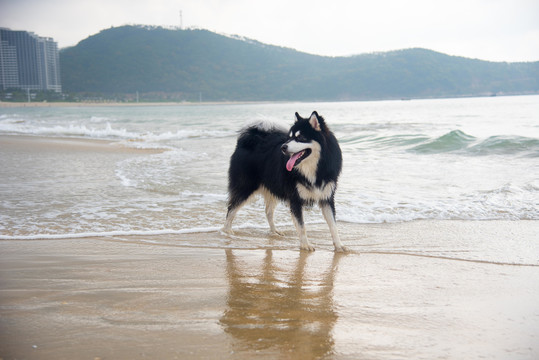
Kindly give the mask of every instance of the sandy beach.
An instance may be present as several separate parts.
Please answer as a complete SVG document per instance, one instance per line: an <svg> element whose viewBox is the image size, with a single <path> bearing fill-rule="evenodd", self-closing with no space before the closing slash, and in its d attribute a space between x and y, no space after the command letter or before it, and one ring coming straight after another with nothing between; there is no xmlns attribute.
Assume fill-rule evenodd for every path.
<svg viewBox="0 0 539 360"><path fill-rule="evenodd" d="M419 221L409 223L369 225L340 224L343 239L354 251L348 254L336 254L322 244L330 242L323 225L311 226L311 238L319 250L313 253L299 252L293 239L267 238L268 249L240 249L253 233L241 230L236 238L225 240L222 248L192 245L208 243L208 238L223 238L218 232L173 235L0 241L0 329L0 358L5 359L177 359L317 358L340 359L478 359L536 359L539 355L539 264L537 260L539 223L535 221L504 222L436 221ZM499 252L518 252L519 263L474 259L486 244L499 247ZM399 247L399 243L411 239L418 247ZM432 254L418 250L431 243ZM293 234L293 229L285 229L287 234Z"/></svg>

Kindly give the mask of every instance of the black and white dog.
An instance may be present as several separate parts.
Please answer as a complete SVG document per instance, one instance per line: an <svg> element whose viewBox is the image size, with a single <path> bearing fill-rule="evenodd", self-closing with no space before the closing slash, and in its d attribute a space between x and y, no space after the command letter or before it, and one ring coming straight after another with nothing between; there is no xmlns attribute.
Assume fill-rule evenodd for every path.
<svg viewBox="0 0 539 360"><path fill-rule="evenodd" d="M340 240L336 226L334 198L338 179L342 166L342 156L339 144L321 116L314 111L309 119L302 118L297 112L295 124L288 131L274 124L264 122L247 126L240 131L236 148L231 157L229 171L229 189L228 210L223 231L230 234L233 220L238 211L252 195L258 192L264 196L266 216L272 233L278 234L274 224L273 213L278 201L284 201L289 204L293 220L299 236L301 249L313 252L314 248L307 239L303 218L303 207L318 204L329 227L336 251L347 251Z"/></svg>

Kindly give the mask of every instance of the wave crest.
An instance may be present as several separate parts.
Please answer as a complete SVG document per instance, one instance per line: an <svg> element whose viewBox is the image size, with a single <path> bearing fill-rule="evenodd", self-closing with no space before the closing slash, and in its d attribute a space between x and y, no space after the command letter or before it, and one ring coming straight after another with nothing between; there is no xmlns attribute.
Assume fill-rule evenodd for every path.
<svg viewBox="0 0 539 360"><path fill-rule="evenodd" d="M480 143L469 148L468 151L473 154L478 155L490 155L494 154L503 155L508 155L522 153L526 153L531 156L539 156L539 139L537 139L519 136L491 136Z"/></svg>
<svg viewBox="0 0 539 360"><path fill-rule="evenodd" d="M520 136L508 136L504 135L492 136L480 141L475 137L458 130L454 130L439 137L413 147L408 150L419 154L435 154L453 152L469 155L483 156L492 155L520 155L534 157L539 157L539 139Z"/></svg>
<svg viewBox="0 0 539 360"><path fill-rule="evenodd" d="M464 149L468 147L472 142L476 141L476 138L472 136L467 134L460 130L454 130L450 132L426 143L418 145L410 149L411 151L424 154L430 154L450 152Z"/></svg>

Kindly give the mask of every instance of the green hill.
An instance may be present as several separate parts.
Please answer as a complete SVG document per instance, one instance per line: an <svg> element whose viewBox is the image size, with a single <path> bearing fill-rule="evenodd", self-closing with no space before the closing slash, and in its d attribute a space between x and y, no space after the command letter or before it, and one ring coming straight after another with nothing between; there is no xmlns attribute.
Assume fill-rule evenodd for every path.
<svg viewBox="0 0 539 360"><path fill-rule="evenodd" d="M539 62L527 63L496 63L451 56L423 49L412 49L347 57L327 57L312 55L251 40L224 36L204 30L171 30L158 27L124 26L105 30L82 41L76 46L61 50L60 57L63 89L68 92L88 92L110 94L152 93L156 97L166 98L168 94L175 94L177 99L194 100L202 94L205 100L348 100L463 96L524 93L539 93Z"/></svg>

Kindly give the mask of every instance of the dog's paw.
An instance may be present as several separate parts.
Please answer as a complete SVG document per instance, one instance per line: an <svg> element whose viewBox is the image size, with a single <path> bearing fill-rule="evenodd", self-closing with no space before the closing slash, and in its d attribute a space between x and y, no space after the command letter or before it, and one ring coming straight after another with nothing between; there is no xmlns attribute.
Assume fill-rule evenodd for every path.
<svg viewBox="0 0 539 360"><path fill-rule="evenodd" d="M234 231L232 229L228 228L223 228L220 230L220 234L227 236L232 236L234 235Z"/></svg>
<svg viewBox="0 0 539 360"><path fill-rule="evenodd" d="M300 248L301 250L308 251L312 252L316 250L315 249L310 243L301 243Z"/></svg>
<svg viewBox="0 0 539 360"><path fill-rule="evenodd" d="M276 230L271 230L270 233L271 237L272 236L284 237L285 236L284 233L281 232Z"/></svg>
<svg viewBox="0 0 539 360"><path fill-rule="evenodd" d="M335 252L343 253L350 252L350 251L347 247L340 245L342 246L335 246Z"/></svg>

